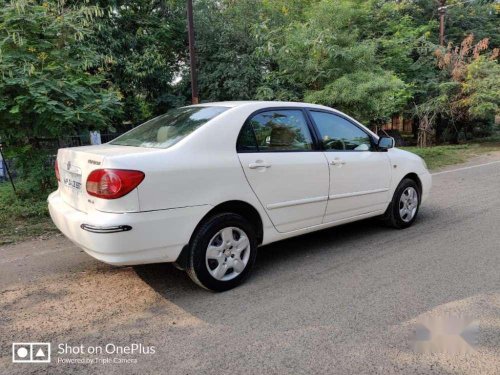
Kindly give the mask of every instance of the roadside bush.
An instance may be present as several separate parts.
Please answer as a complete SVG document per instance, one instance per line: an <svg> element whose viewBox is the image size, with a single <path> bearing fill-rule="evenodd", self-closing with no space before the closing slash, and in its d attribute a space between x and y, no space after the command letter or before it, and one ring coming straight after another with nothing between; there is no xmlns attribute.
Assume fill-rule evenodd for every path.
<svg viewBox="0 0 500 375"><path fill-rule="evenodd" d="M0 183L0 245L6 244L56 231L55 227L51 222L47 208L46 195L36 194L27 194L31 187L24 181L17 180L16 185L17 189L23 193L16 195L13 191L10 183Z"/></svg>

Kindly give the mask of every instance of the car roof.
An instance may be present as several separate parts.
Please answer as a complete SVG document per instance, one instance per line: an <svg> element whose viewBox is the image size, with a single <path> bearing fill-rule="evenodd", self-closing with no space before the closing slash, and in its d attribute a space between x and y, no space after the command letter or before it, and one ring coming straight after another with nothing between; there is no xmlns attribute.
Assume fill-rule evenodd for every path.
<svg viewBox="0 0 500 375"><path fill-rule="evenodd" d="M292 106L301 107L320 108L329 110L333 109L322 105L300 102L271 101L253 101L250 100L246 101L230 101L212 102L202 103L194 105L188 107L205 106L216 106L229 107L233 108L238 107L249 105L260 105L264 108L271 107Z"/></svg>
<svg viewBox="0 0 500 375"><path fill-rule="evenodd" d="M309 103L299 102L275 101L232 101L210 102L187 106L188 107L199 107L216 106L234 108L239 108L247 106L253 106L256 110L275 107L295 107L314 108L326 110L330 112L336 113L345 117L358 124L363 126L362 124L353 118L342 112L336 109L322 105ZM379 136L368 128L364 126L365 129L373 136L377 138Z"/></svg>

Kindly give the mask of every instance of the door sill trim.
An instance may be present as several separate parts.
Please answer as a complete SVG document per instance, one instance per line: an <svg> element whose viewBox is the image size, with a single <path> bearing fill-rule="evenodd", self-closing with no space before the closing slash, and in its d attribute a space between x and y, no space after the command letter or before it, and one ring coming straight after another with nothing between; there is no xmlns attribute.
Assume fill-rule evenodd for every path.
<svg viewBox="0 0 500 375"><path fill-rule="evenodd" d="M294 200L282 202L270 204L269 204L265 207L270 210L279 208L283 208L293 206L312 203L327 201L328 200L328 196L319 196L321 197L306 198L304 199Z"/></svg>
<svg viewBox="0 0 500 375"><path fill-rule="evenodd" d="M363 191L351 193L335 194L331 195L330 194L328 198L331 200L345 198L365 195L378 193L385 192L389 191L389 188L382 188L384 189L379 189Z"/></svg>

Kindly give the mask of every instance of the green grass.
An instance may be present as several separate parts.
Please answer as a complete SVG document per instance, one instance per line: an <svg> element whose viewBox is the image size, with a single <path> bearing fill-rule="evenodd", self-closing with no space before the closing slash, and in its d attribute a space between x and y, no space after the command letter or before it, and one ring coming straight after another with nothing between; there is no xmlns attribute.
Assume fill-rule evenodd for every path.
<svg viewBox="0 0 500 375"><path fill-rule="evenodd" d="M53 233L57 231L49 216L46 201L46 197L32 197L23 199L19 198L13 193L11 185L8 183L0 183L0 245L16 242Z"/></svg>
<svg viewBox="0 0 500 375"><path fill-rule="evenodd" d="M484 143L499 143L500 145L500 129L496 131L491 135L487 137L481 138L474 140L475 143L483 144Z"/></svg>
<svg viewBox="0 0 500 375"><path fill-rule="evenodd" d="M474 143L454 145L446 145L423 148L413 147L402 147L402 149L415 153L424 159L431 170L441 168L448 165L456 164L465 162L472 157L487 153L494 151L500 151L500 142L492 139Z"/></svg>

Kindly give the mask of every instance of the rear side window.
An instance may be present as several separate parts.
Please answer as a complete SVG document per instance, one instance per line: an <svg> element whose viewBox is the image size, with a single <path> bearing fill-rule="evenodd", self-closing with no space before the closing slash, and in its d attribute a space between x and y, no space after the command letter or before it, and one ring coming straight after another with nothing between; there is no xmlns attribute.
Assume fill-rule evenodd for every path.
<svg viewBox="0 0 500 375"><path fill-rule="evenodd" d="M268 152L291 151L308 151L313 149L313 141L305 118L302 110L269 110L255 115L246 123L239 135L237 147L238 151L253 151Z"/></svg>
<svg viewBox="0 0 500 375"><path fill-rule="evenodd" d="M258 152L257 142L255 136L252 126L250 122L246 122L241 131L238 138L237 145L237 152Z"/></svg>
<svg viewBox="0 0 500 375"><path fill-rule="evenodd" d="M176 143L210 120L214 118L227 110L227 107L215 106L217 107L185 107L172 110L145 123L118 137L110 143L114 145L118 145L155 148L168 148Z"/></svg>

